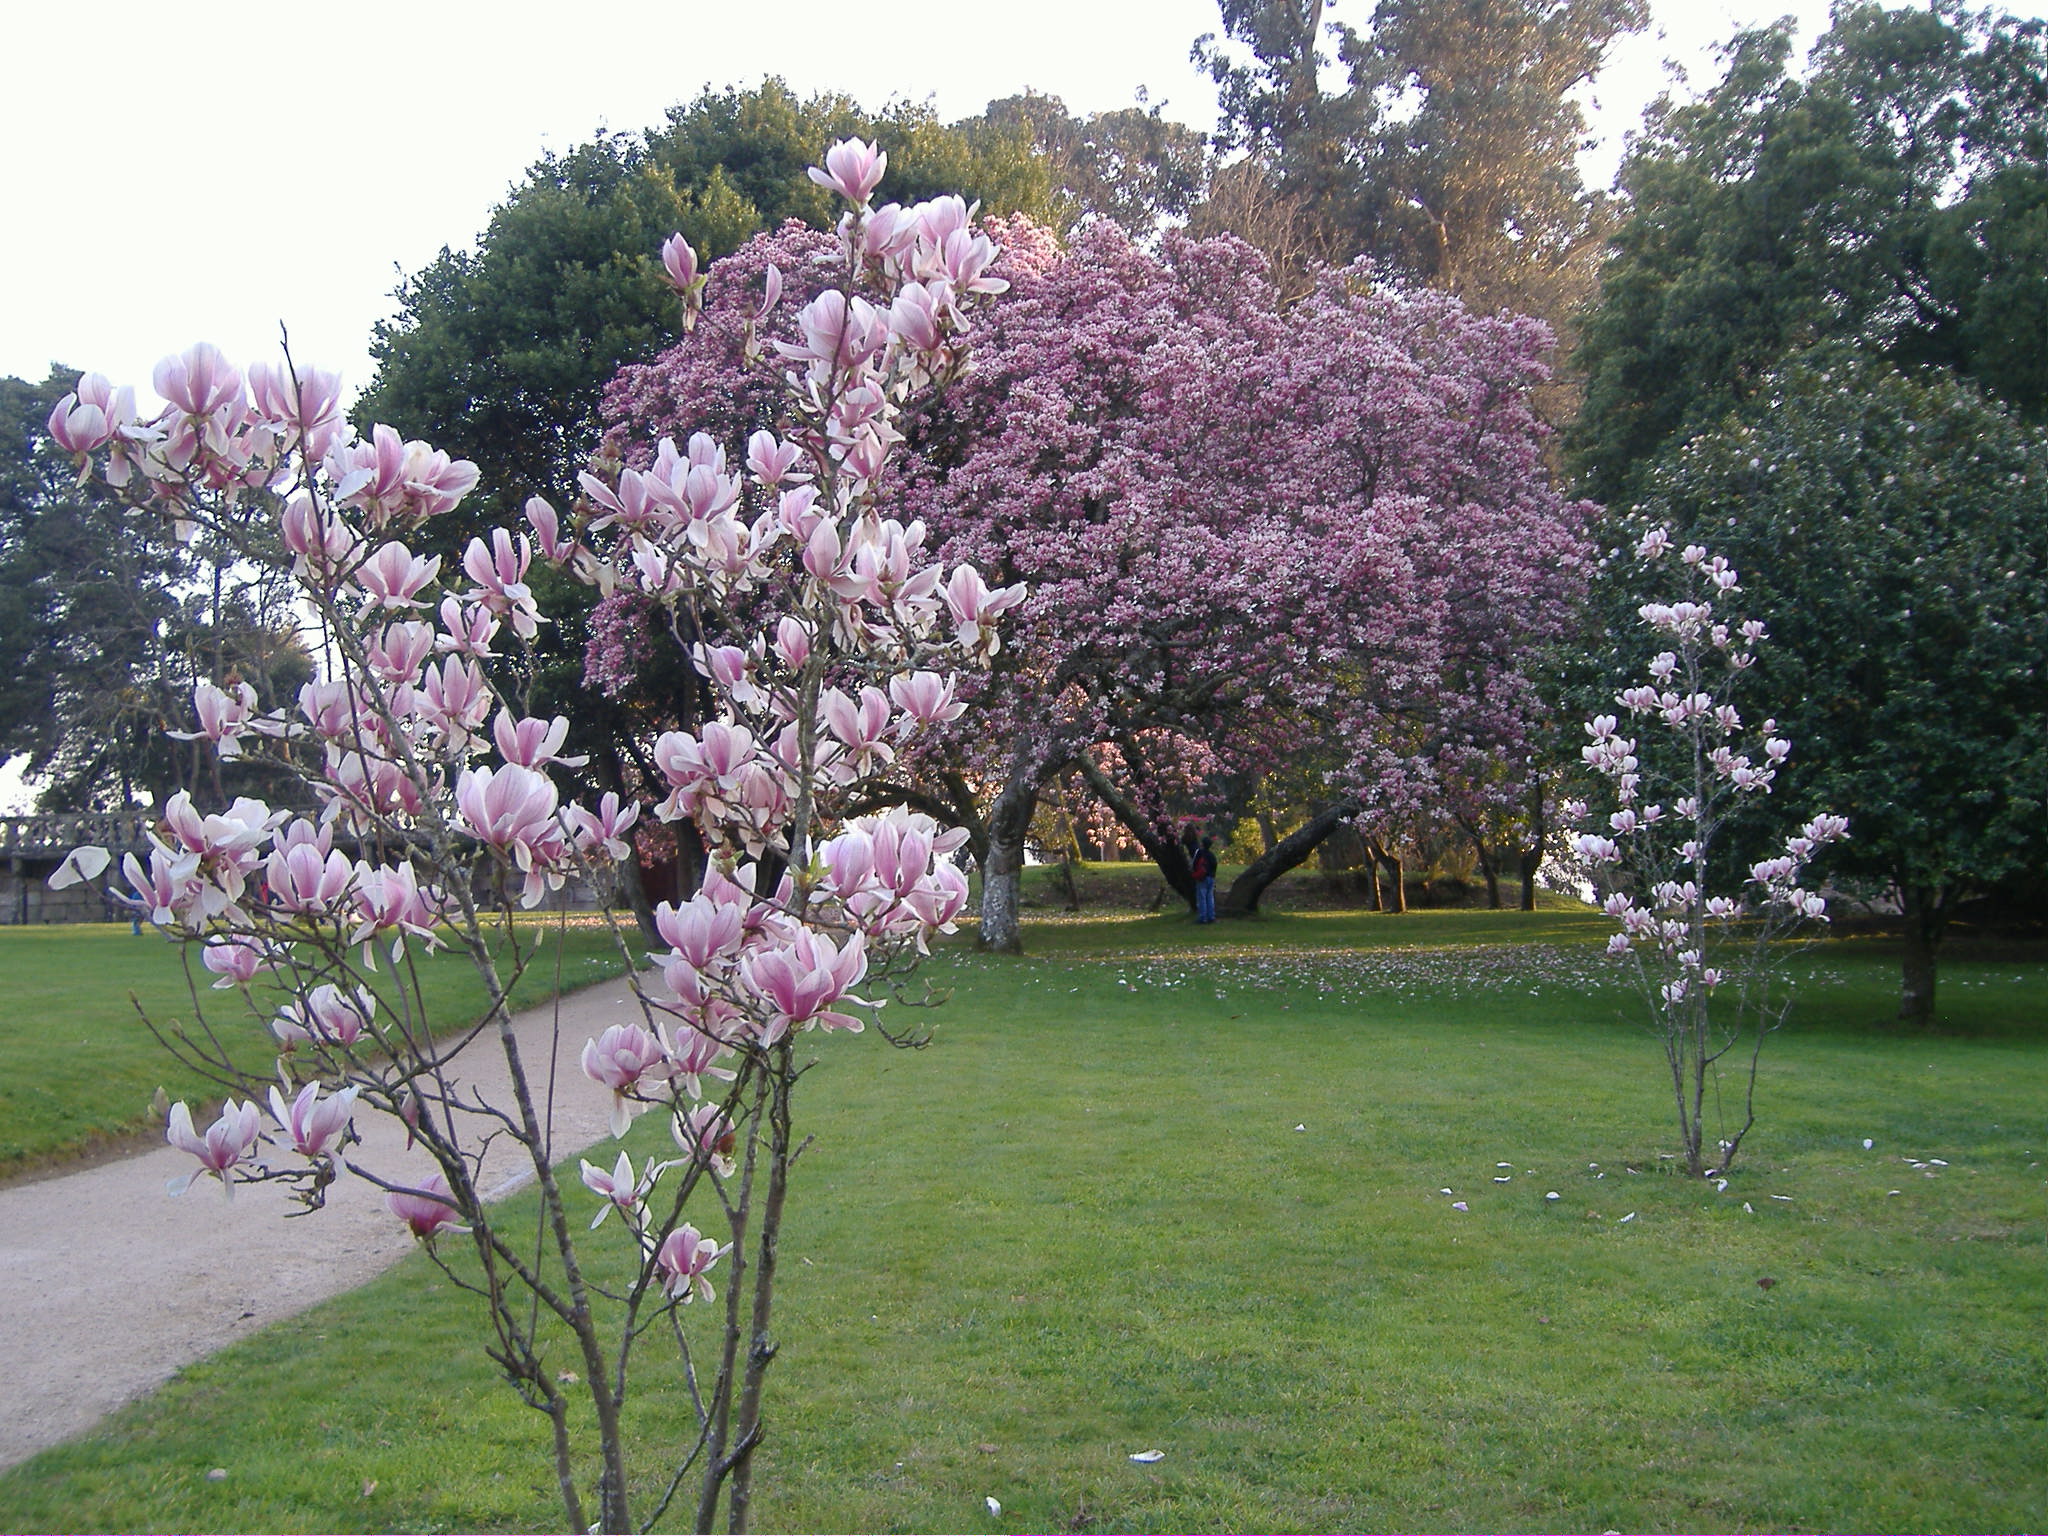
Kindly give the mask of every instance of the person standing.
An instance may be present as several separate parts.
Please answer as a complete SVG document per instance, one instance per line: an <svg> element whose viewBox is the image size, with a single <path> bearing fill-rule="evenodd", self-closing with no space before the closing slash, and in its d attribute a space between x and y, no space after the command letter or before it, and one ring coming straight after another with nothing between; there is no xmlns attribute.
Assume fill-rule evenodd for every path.
<svg viewBox="0 0 2048 1536"><path fill-rule="evenodd" d="M1213 848L1213 839L1204 836L1189 864L1195 887L1197 923L1212 923L1216 920L1215 903L1215 886L1218 864Z"/></svg>

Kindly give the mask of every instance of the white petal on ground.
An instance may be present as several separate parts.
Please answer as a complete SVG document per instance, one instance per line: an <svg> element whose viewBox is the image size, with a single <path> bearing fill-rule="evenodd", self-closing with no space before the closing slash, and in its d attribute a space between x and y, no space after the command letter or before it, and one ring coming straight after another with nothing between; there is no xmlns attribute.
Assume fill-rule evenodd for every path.
<svg viewBox="0 0 2048 1536"><path fill-rule="evenodd" d="M1462 1212L1470 1210L1467 1202L1461 1201L1453 1202L1452 1209Z"/></svg>
<svg viewBox="0 0 2048 1536"><path fill-rule="evenodd" d="M1555 1191L1547 1191L1545 1197L1546 1201L1555 1201L1561 1198L1559 1192Z"/></svg>
<svg viewBox="0 0 2048 1536"><path fill-rule="evenodd" d="M1143 1464L1155 1463L1164 1459L1164 1452L1156 1449L1151 1449L1144 1451L1130 1454L1128 1458L1131 1462Z"/></svg>
<svg viewBox="0 0 2048 1536"><path fill-rule="evenodd" d="M1000 1502L992 1496L986 1496L984 1502L991 1516L1000 1516L1002 1509Z"/></svg>

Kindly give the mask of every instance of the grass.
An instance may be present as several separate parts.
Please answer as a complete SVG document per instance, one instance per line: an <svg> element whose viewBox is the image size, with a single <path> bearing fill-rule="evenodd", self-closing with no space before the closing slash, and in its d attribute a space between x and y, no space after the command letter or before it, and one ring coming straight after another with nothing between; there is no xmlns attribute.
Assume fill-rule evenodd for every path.
<svg viewBox="0 0 2048 1536"><path fill-rule="evenodd" d="M193 1000L179 947L147 931L138 937L124 924L0 928L0 1179L52 1165L161 1126L148 1105L159 1085L173 1098L218 1098L220 1090L171 1059L151 1035L137 1009L164 1026L193 1019ZM514 994L523 1003L551 997L559 964L564 985L573 987L619 971L614 944L601 925L569 926L557 945L554 930L537 923L523 926L523 943L540 945ZM420 965L429 1016L447 1025L473 1022L484 1011L485 995L468 957L444 951ZM264 1018L255 1017L235 993L211 991L213 978L192 962L207 1015L252 1070L263 1071L276 1048Z"/></svg>
<svg viewBox="0 0 2048 1536"><path fill-rule="evenodd" d="M1671 1175L1656 1047L1625 1019L1585 925L1535 918L1543 944L1467 944L1513 931L1488 913L1172 928L1167 922L1063 926L1025 961L947 953L934 969L954 991L927 1052L893 1053L875 1039L823 1041L802 1110L818 1141L798 1167L758 1522L764 1529L2036 1529L2047 1494L2048 972L2031 960L1950 960L1943 1036L1890 1032L1891 957L1871 944L1828 946L1797 962L1815 975L1792 1028L1767 1054L1754 1159L1724 1193ZM546 1529L556 1520L536 1421L489 1378L464 1300L411 1260L384 1280L200 1364L99 1430L0 1477L0 1524L17 1529ZM686 1411L652 1373L634 1409L649 1444L677 1435Z"/></svg>

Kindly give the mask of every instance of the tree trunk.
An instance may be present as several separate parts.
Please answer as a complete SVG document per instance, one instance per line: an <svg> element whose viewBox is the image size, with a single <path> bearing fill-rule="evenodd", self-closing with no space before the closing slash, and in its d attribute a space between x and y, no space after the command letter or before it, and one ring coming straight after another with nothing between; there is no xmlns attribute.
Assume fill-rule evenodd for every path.
<svg viewBox="0 0 2048 1536"><path fill-rule="evenodd" d="M1527 839L1518 852L1518 864L1521 883L1520 909L1525 912L1536 911L1536 885L1541 866L1547 830L1545 821L1542 785L1540 781L1532 790Z"/></svg>
<svg viewBox="0 0 2048 1536"><path fill-rule="evenodd" d="M1015 764L987 819L987 853L981 865L983 879L979 949L1009 954L1021 954L1021 874L1025 859L1025 843L1036 802L1039 779L1022 764Z"/></svg>
<svg viewBox="0 0 2048 1536"><path fill-rule="evenodd" d="M1936 950L1948 916L1948 894L1942 887L1901 886L1905 943L1899 1021L1910 1028L1931 1025L1936 987Z"/></svg>
<svg viewBox="0 0 2048 1536"><path fill-rule="evenodd" d="M1355 798L1343 797L1321 810L1299 829L1278 841L1272 848L1251 863L1230 886L1218 904L1218 916L1247 916L1256 913L1261 896L1274 880L1308 859L1327 836L1357 815L1360 808Z"/></svg>
<svg viewBox="0 0 2048 1536"><path fill-rule="evenodd" d="M1192 911L1195 905L1195 885L1185 847L1167 828L1150 822L1102 771L1089 753L1083 752L1077 759L1077 765L1091 792L1108 807L1117 820L1139 843L1145 853L1159 869L1166 883Z"/></svg>
<svg viewBox="0 0 2048 1536"><path fill-rule="evenodd" d="M1376 898L1381 889L1380 880L1382 873L1391 879L1391 899L1380 898L1379 910L1390 913L1404 913L1408 910L1405 891L1405 872L1402 861L1390 846L1375 838L1362 839L1369 866L1374 872Z"/></svg>

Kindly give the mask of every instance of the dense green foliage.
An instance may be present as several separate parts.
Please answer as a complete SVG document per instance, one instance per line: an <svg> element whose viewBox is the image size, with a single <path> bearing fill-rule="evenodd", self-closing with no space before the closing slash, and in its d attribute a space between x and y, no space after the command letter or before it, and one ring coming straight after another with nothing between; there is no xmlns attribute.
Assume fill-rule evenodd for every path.
<svg viewBox="0 0 2048 1536"><path fill-rule="evenodd" d="M2048 438L1955 377L1934 369L1909 377L1846 348L1826 348L1766 376L1740 415L1692 441L1654 480L1642 518L1709 545L1743 572L1742 611L1767 618L1772 639L1760 649L1758 698L1770 700L1797 752L1772 801L1778 836L1822 809L1849 816L1852 837L1830 856L1834 871L1898 893L1924 974L1907 965L1904 1014L1923 1022L1932 1003L1931 946L1960 903L2048 869L2048 541Z"/></svg>
<svg viewBox="0 0 2048 1536"><path fill-rule="evenodd" d="M660 280L659 246L673 231L685 233L705 261L725 255L754 234L791 218L821 226L832 216L832 196L805 175L827 144L849 136L873 138L891 155L883 196L906 202L950 192L981 200L987 212L1051 214L1055 195L1023 129L986 123L973 133L945 126L925 107L900 102L873 113L843 95L799 98L772 78L751 90L707 91L640 135L608 135L537 162L496 211L473 251L448 249L400 286L398 317L380 324L372 349L378 374L355 408L358 422L380 421L457 450L481 468L480 487L454 519L442 519L436 535L456 550L477 527L513 520L527 496L573 497L577 472L598 444L598 397L622 364L646 359L674 340L678 305Z"/></svg>
<svg viewBox="0 0 2048 1536"><path fill-rule="evenodd" d="M48 810L119 808L138 796L157 801L181 789L229 790L249 783L232 766L223 774L210 755L162 735L185 722L195 680L233 676L252 685L266 709L290 698L310 673L310 662L294 635L278 581L265 573L221 565L206 540L181 545L166 518L130 506L99 482L81 483L73 466L47 439L44 426L53 405L76 385L78 373L57 367L42 384L0 377L0 761L20 752Z"/></svg>
<svg viewBox="0 0 2048 1536"><path fill-rule="evenodd" d="M1774 1109L1754 1167L1723 1191L1663 1173L1653 1044L1623 1020L1588 917L1584 944L1472 946L1523 923L1516 914L1467 914L1434 935L1460 952L1403 949L1413 919L1351 917L1321 953L1245 947L1246 928L1143 919L1034 963L956 956L934 978L954 989L932 1048L909 1059L869 1039L833 1039L801 1089L817 1141L799 1164L778 1322L792 1367L771 1387L760 1524L771 1529L2003 1529L2033 1522L2048 1440L2039 1411L2044 1293L2041 1111L2048 1094L2040 965L1987 959L1962 967L1950 1021L1985 1038L1901 1038L1866 1028L1886 1011L1882 961L1850 943L1813 952L1814 983L1767 1070ZM549 1520L553 1494L531 1447L532 1424L476 1349L473 1303L416 1260L387 1279L201 1364L100 1430L0 1477L0 1523L23 1529L527 1529ZM648 1374L629 1409L647 1434L672 1436L689 1411ZM659 1126L641 1126L635 1156L668 1146Z"/></svg>
<svg viewBox="0 0 2048 1536"><path fill-rule="evenodd" d="M1803 79L1793 71L1790 22L1738 35L1728 48L1726 77L1697 101L1662 100L1655 108L1621 175L1629 203L1580 352L1588 393L1571 442L1590 495L1619 502L1641 495L1656 456L1749 399L1782 356L1825 340L1852 340L1902 364L1948 366L2030 413L2048 405L2048 81L2043 22L1967 13L1953 0L1925 9L1842 6Z"/></svg>
<svg viewBox="0 0 2048 1536"><path fill-rule="evenodd" d="M1237 53L1204 38L1195 51L1217 82L1223 141L1250 152L1298 212L1306 255L1341 263L1363 253L1395 275L1449 289L1483 312L1503 307L1538 316L1563 331L1588 297L1607 219L1605 201L1584 189L1574 162L1587 130L1572 92L1596 75L1614 38L1643 27L1649 11L1641 0L1378 0L1365 29L1325 20L1323 0L1220 0L1223 26ZM1333 62L1347 72L1343 90L1325 90L1321 77Z"/></svg>

